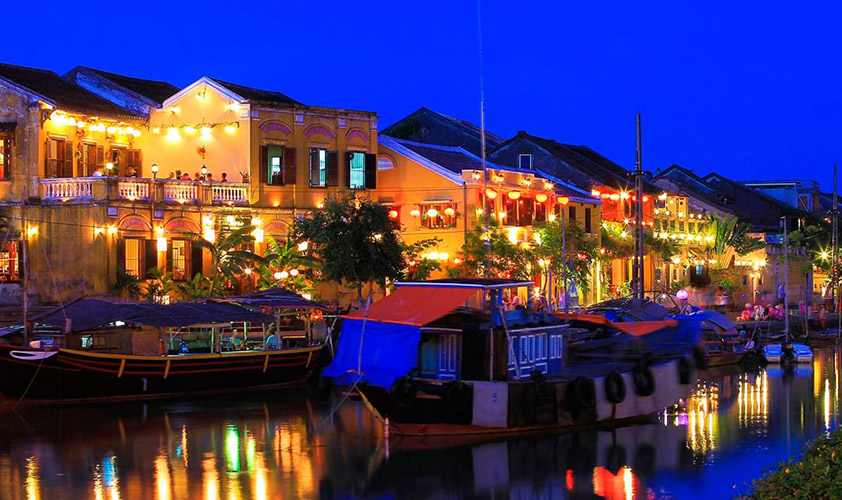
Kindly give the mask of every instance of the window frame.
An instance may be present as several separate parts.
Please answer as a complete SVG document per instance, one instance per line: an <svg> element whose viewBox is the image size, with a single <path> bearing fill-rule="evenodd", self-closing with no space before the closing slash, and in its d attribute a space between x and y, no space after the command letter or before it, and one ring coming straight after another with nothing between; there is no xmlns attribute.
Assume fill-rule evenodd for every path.
<svg viewBox="0 0 842 500"><path fill-rule="evenodd" d="M310 154L308 156L308 177L309 187L314 188L323 188L327 187L328 150L323 147L310 147L309 150ZM320 156L319 161L320 164L318 169L319 175L318 183L314 184L313 174L314 170L313 165L313 152L318 151Z"/></svg>
<svg viewBox="0 0 842 500"><path fill-rule="evenodd" d="M518 154L518 168L523 169L527 169L531 170L533 167L532 168L533 163L532 154ZM528 166L524 166L523 163L523 159L528 159Z"/></svg>
<svg viewBox="0 0 842 500"><path fill-rule="evenodd" d="M266 152L266 164L262 166L266 173L266 185L275 186L283 186L284 164L284 153L285 145L268 144ZM272 158L278 158L278 164L277 179L276 179L273 171ZM280 150L280 154L275 156L271 155L273 150ZM274 182L275 179L279 182Z"/></svg>
<svg viewBox="0 0 842 500"><path fill-rule="evenodd" d="M13 136L9 133L5 132L0 134L0 181L11 181L11 170L13 157L12 150Z"/></svg>
<svg viewBox="0 0 842 500"><path fill-rule="evenodd" d="M348 184L350 189L367 189L366 176L367 176L366 165L366 153L359 151L348 151L349 158L348 159L348 176L349 174ZM354 159L361 158L361 169L354 171ZM354 175L355 171L361 178L361 183L354 185Z"/></svg>

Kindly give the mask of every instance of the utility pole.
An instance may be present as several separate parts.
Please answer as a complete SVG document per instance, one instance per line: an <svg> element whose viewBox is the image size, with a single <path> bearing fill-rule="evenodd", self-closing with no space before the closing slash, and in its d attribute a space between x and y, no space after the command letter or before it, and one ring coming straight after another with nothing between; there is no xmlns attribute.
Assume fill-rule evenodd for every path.
<svg viewBox="0 0 842 500"><path fill-rule="evenodd" d="M782 217L784 244L784 262L783 285L784 285L783 292L783 304L785 319L785 327L786 341L789 342L789 320L788 297L787 289L789 284L788 267L788 245L787 222L786 216Z"/></svg>
<svg viewBox="0 0 842 500"><path fill-rule="evenodd" d="M634 216L634 251L632 280L633 284L633 298L642 300L644 296L644 267L643 262L644 258L643 239L643 181L642 158L641 125L641 116L638 112L636 127L636 154Z"/></svg>
<svg viewBox="0 0 842 500"><path fill-rule="evenodd" d="M29 181L29 176L24 176L24 184L21 190L21 200L20 204L21 218L22 262L23 268L19 270L23 275L22 317L24 326L23 333L23 345L28 346L30 333L28 321L28 300L29 282L28 249L28 230L26 216L26 206L27 184Z"/></svg>
<svg viewBox="0 0 842 500"><path fill-rule="evenodd" d="M838 256L839 249L838 232L838 207L837 166L835 163L834 168L834 179L832 219L832 249L830 278L831 296L831 301L834 312L838 314L840 309L837 305L837 300L842 299L837 292L836 288L839 286L839 278L838 267L839 263ZM842 315L839 315L839 321L837 335L837 339L842 333Z"/></svg>
<svg viewBox="0 0 842 500"><path fill-rule="evenodd" d="M486 256L486 261L487 271L491 271L491 242L488 234L491 230L490 223L490 216L486 200L487 196L488 176L486 146L485 121L484 82L483 57L482 23L481 16L481 4L482 0L477 0L478 39L479 55L479 75L480 93L481 157L483 174L483 191L480 197L483 201L484 229Z"/></svg>

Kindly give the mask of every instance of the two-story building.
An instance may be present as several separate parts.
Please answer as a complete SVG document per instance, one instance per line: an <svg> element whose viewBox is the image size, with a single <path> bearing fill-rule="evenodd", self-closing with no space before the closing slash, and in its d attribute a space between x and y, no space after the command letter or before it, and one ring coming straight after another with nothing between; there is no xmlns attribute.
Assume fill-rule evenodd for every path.
<svg viewBox="0 0 842 500"><path fill-rule="evenodd" d="M210 253L193 243L198 236L212 242L239 226L255 224L255 251L260 252L266 236L285 238L295 217L319 208L328 195L376 187L377 120L376 113L307 106L278 92L262 90L204 77L180 90L165 83L138 79L80 67L61 77L53 72L0 64L0 144L7 183L0 185L5 205L14 212L14 221L27 217L25 228L18 225L9 235L4 268L9 281L19 281L22 265L18 240L28 240L31 289L44 303L109 291L120 268L143 279L150 267L170 272L175 280L185 280L210 266ZM336 295L336 286L326 286L319 292L324 296ZM26 212L21 212L21 200L25 200Z"/></svg>

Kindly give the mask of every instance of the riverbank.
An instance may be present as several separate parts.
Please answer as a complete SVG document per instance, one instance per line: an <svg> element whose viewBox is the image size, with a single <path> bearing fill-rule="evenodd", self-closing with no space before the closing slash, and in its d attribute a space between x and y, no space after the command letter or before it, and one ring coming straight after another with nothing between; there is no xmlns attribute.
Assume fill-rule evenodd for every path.
<svg viewBox="0 0 842 500"><path fill-rule="evenodd" d="M821 436L807 445L802 455L791 458L771 468L760 478L753 481L750 486L751 493L737 498L758 500L777 499L823 499L842 498L842 431L835 431L826 436Z"/></svg>

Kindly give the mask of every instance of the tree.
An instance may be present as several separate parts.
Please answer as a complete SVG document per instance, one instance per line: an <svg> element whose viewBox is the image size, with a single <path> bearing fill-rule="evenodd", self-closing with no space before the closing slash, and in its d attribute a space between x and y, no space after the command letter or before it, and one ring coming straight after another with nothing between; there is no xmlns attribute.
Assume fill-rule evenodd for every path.
<svg viewBox="0 0 842 500"><path fill-rule="evenodd" d="M148 302L153 302L160 303L164 301L163 297L167 296L176 291L177 289L176 283L173 280L172 274L167 272L162 273L160 269L156 268L150 268L146 274L146 285L141 295L144 300Z"/></svg>
<svg viewBox="0 0 842 500"><path fill-rule="evenodd" d="M311 293L315 291L313 283L316 274L321 268L319 260L313 256L304 254L305 250L300 245L304 242L287 237L284 242L280 242L269 236L261 262L257 270L258 280L257 285L260 290L273 288L279 285L279 281L276 277L276 273L286 273L280 284L285 288L298 293Z"/></svg>
<svg viewBox="0 0 842 500"><path fill-rule="evenodd" d="M598 247L595 241L587 236L584 230L578 223L565 223L563 232L561 221L557 220L545 223L536 228L536 245L533 250L534 256L542 267L552 269L557 281L563 285L564 267L566 259L568 279L573 281L582 294L588 294L591 288L592 280L590 275L592 264L598 256Z"/></svg>
<svg viewBox="0 0 842 500"><path fill-rule="evenodd" d="M718 214L714 214L708 218L707 228L708 234L711 238L705 238L709 243L707 250L709 254L708 260L715 260L716 269L724 269L729 267L735 255L743 256L757 250L763 249L766 245L764 241L748 236L750 228L748 224L740 222L734 215L728 214L720 218Z"/></svg>
<svg viewBox="0 0 842 500"><path fill-rule="evenodd" d="M193 234L192 239L193 244L200 246L209 252L211 259L211 267L209 272L198 281L192 284L199 288L191 290L187 287L188 295L201 294L208 293L212 296L220 296L224 295L228 284L232 281L241 278L245 269L250 267L257 263L262 262L262 258L251 251L242 249L249 246L254 241L252 233L255 228L249 224L240 228L218 237L215 243L204 239L201 235ZM204 282L205 278L208 282Z"/></svg>
<svg viewBox="0 0 842 500"><path fill-rule="evenodd" d="M425 257L425 251L435 247L441 242L441 238L432 238L430 239L424 239L411 244L402 243L403 252L405 263L405 268L403 271L403 279L407 281L419 281L429 279L432 273L441 269L441 262L437 260Z"/></svg>
<svg viewBox="0 0 842 500"><path fill-rule="evenodd" d="M309 217L296 220L293 229L293 238L309 241L315 253L322 260L323 276L331 281L352 283L357 289L358 299L362 301L362 288L364 284L375 282L385 287L386 281L398 279L404 268L404 260L399 236L400 228L398 223L389 218L387 207L365 198L359 198L352 194L341 197L331 197L326 200L324 209L316 211Z"/></svg>
<svg viewBox="0 0 842 500"><path fill-rule="evenodd" d="M457 256L461 263L447 269L448 277L475 278L497 278L531 280L531 272L533 261L533 256L530 250L509 241L507 237L492 227L489 231L485 231L481 228L477 228L468 233L465 243Z"/></svg>

